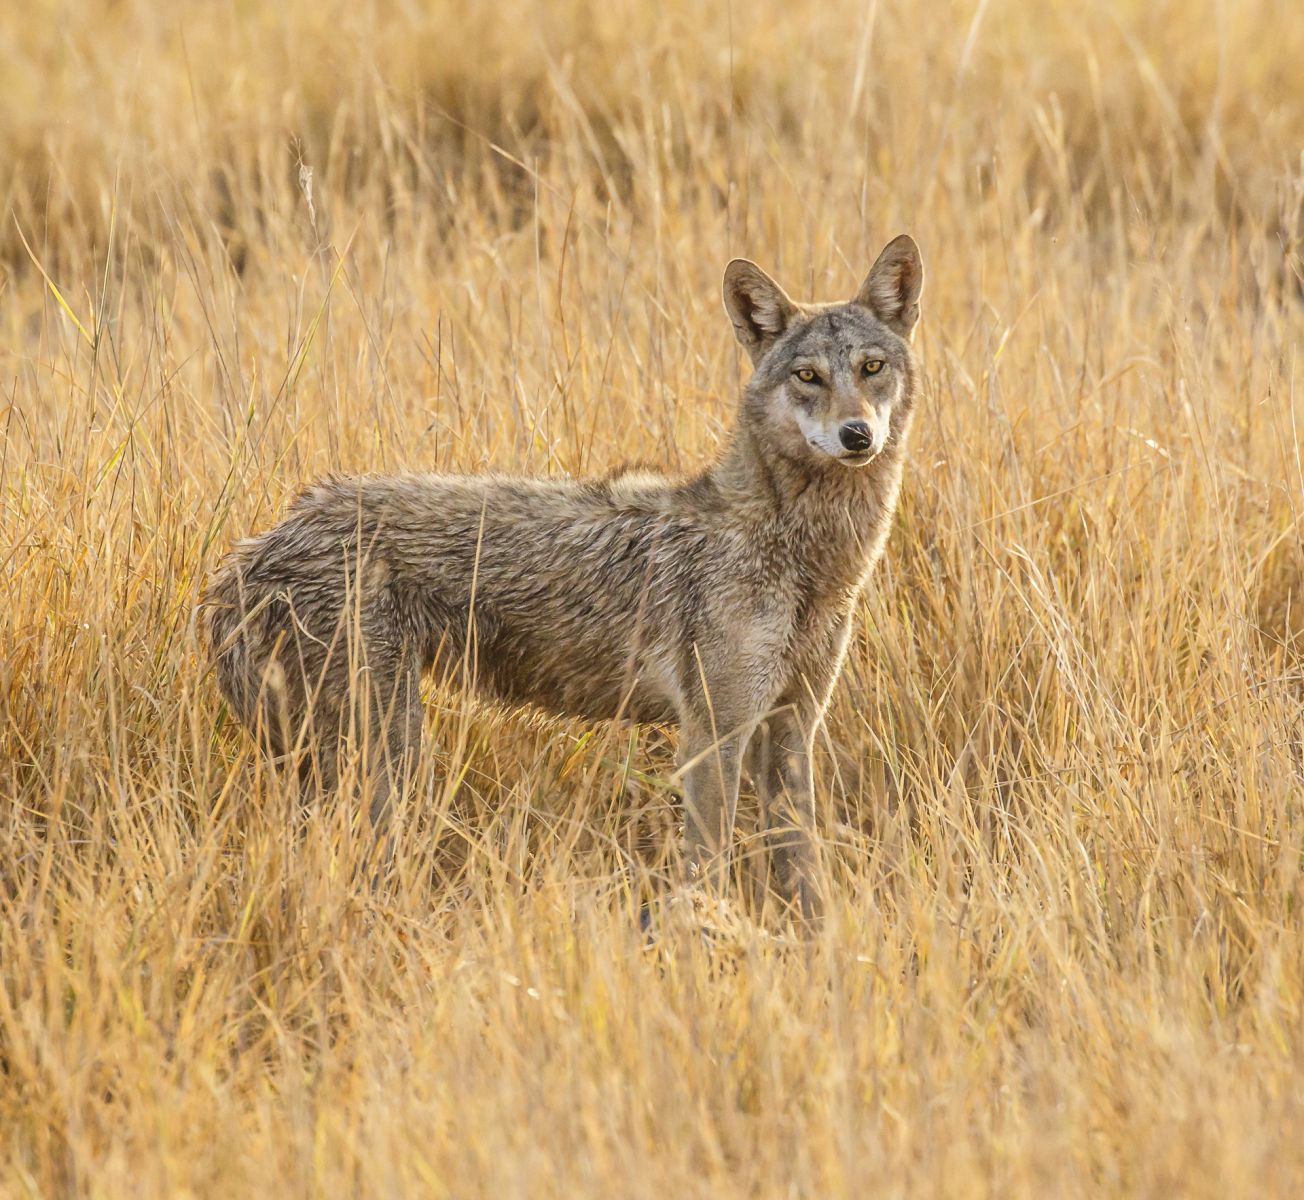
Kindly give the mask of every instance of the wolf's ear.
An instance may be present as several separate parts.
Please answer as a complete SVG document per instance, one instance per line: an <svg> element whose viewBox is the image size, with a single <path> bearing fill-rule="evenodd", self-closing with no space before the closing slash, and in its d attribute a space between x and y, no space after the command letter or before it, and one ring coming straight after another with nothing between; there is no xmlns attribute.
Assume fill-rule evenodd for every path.
<svg viewBox="0 0 1304 1200"><path fill-rule="evenodd" d="M757 265L745 259L733 259L724 272L723 293L724 303L739 342L747 351L753 363L757 363L772 344L789 326L799 313L798 307L776 283Z"/></svg>
<svg viewBox="0 0 1304 1200"><path fill-rule="evenodd" d="M910 338L920 313L919 302L924 280L924 273L918 247L910 236L903 234L893 239L879 255L853 302L870 309L880 321L902 337Z"/></svg>

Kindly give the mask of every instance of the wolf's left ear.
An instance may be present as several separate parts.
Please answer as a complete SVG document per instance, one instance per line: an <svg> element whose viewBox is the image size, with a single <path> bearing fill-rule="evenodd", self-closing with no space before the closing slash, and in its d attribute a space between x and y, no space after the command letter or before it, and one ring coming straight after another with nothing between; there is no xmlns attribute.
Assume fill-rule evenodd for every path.
<svg viewBox="0 0 1304 1200"><path fill-rule="evenodd" d="M745 259L734 259L726 267L723 284L724 303L739 342L747 351L753 363L757 364L769 348L799 314L798 308L779 285L754 263Z"/></svg>
<svg viewBox="0 0 1304 1200"><path fill-rule="evenodd" d="M919 301L925 279L919 249L910 236L903 234L893 239L879 255L853 302L869 308L881 322L904 338L910 338L920 313Z"/></svg>

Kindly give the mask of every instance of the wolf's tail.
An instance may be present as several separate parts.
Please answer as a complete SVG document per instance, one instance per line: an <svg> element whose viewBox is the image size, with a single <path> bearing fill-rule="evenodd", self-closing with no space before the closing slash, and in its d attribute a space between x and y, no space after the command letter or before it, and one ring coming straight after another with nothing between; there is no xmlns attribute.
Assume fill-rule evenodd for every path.
<svg viewBox="0 0 1304 1200"><path fill-rule="evenodd" d="M259 618L249 613L245 604L239 567L227 560L210 580L201 600L201 628L220 691L239 719L247 725L253 724L262 672L252 653L249 624Z"/></svg>

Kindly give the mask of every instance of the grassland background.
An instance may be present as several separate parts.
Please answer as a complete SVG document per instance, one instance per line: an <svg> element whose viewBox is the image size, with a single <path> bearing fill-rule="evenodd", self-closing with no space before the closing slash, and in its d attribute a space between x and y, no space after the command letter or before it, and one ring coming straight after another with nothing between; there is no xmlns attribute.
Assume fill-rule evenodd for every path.
<svg viewBox="0 0 1304 1200"><path fill-rule="evenodd" d="M3 1195L868 1196L1299 1195L1304 1187L1304 530L1299 357L1304 320L1304 23L1291 3L783 3L285 1L31 1L0 8L0 1186ZM324 471L446 467L582 473L641 458L691 468L719 447L744 372L717 297L724 261L754 256L803 298L848 297L884 240L905 229L921 242L929 274L918 347L927 371L900 512L831 711L819 769L831 906L825 930L803 948L744 921L714 950L685 932L649 954L636 927L640 887L675 831L671 738L494 712L451 693L430 696L432 748L389 893L367 888L348 812L317 805L306 824L220 707L193 632L203 578L232 539L268 525L300 484Z"/></svg>

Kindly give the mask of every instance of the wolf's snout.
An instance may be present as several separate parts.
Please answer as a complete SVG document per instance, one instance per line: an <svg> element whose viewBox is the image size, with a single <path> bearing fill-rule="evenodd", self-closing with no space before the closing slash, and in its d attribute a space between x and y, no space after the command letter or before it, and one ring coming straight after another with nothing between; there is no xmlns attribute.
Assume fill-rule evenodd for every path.
<svg viewBox="0 0 1304 1200"><path fill-rule="evenodd" d="M855 453L863 453L873 448L873 434L870 426L865 420L854 420L844 423L839 429L839 439L842 445L847 451Z"/></svg>

